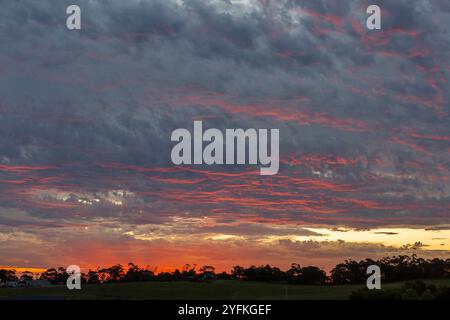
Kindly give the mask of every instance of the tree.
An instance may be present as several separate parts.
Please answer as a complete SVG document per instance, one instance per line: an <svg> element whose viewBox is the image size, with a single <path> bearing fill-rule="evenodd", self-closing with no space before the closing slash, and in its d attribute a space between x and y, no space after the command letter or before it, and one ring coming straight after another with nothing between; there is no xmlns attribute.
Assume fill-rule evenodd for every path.
<svg viewBox="0 0 450 320"><path fill-rule="evenodd" d="M99 270L99 273L102 273L103 279L101 280L105 280L109 282L118 282L124 279L125 275L124 269L122 265L118 264L115 265L105 269Z"/></svg>
<svg viewBox="0 0 450 320"><path fill-rule="evenodd" d="M309 266L301 269L301 273L300 282L301 284L310 285L320 285L324 284L327 278L326 274L324 271L317 267L313 266Z"/></svg>
<svg viewBox="0 0 450 320"><path fill-rule="evenodd" d="M302 269L300 265L292 262L291 267L287 272L286 270L286 275L289 282L294 283L299 283L299 280L302 274Z"/></svg>
<svg viewBox="0 0 450 320"><path fill-rule="evenodd" d="M204 266L199 269L201 275L215 275L215 268L212 266L204 265L206 266Z"/></svg>
<svg viewBox="0 0 450 320"><path fill-rule="evenodd" d="M182 278L185 279L194 279L197 275L195 270L196 266L196 264L192 265L192 266L189 264L185 264L181 273Z"/></svg>
<svg viewBox="0 0 450 320"><path fill-rule="evenodd" d="M276 267L271 267L269 264L257 267L255 266L251 266L243 271L243 279L251 281L279 281L285 279L285 273L280 270L280 269Z"/></svg>
<svg viewBox="0 0 450 320"><path fill-rule="evenodd" d="M231 275L226 272L222 272L216 275L217 277L217 279L226 280L227 280L231 279Z"/></svg>
<svg viewBox="0 0 450 320"><path fill-rule="evenodd" d="M302 267L298 264L292 264L290 269L286 272L287 280L292 283L308 285L321 285L325 283L327 279L326 272L315 266Z"/></svg>
<svg viewBox="0 0 450 320"><path fill-rule="evenodd" d="M89 270L88 274L87 275L87 282L91 284L96 284L101 282L100 277L98 271Z"/></svg>
<svg viewBox="0 0 450 320"><path fill-rule="evenodd" d="M366 272L369 265L378 265L382 271L382 280L388 282L410 280L425 278L442 278L450 276L450 259L444 260L437 258L430 260L420 258L414 254L411 256L403 255L383 258L377 261L367 259L360 261L347 260L343 263L337 265L331 272L332 284L350 284L365 283L367 277Z"/></svg>
<svg viewBox="0 0 450 320"><path fill-rule="evenodd" d="M378 264L383 271L386 271L381 267L380 262L371 260L372 259L367 259L361 261L349 260L345 260L345 262L337 265L331 271L331 280L333 284L339 284L337 285L346 284L351 284L364 283L367 279L367 268L371 265Z"/></svg>
<svg viewBox="0 0 450 320"><path fill-rule="evenodd" d="M24 281L22 282L33 280L33 273L29 272L30 271L27 271L23 272L20 278L20 281Z"/></svg>
<svg viewBox="0 0 450 320"><path fill-rule="evenodd" d="M67 273L65 268L61 267L57 268L58 269L52 268L48 269L40 275L40 280L46 280L51 282L52 283L65 283L67 280L69 276Z"/></svg>
<svg viewBox="0 0 450 320"><path fill-rule="evenodd" d="M4 282L11 281L18 281L18 277L16 275L16 270L12 269L12 270L1 269L0 272L0 281Z"/></svg>
<svg viewBox="0 0 450 320"><path fill-rule="evenodd" d="M205 265L198 270L200 271L199 278L202 280L211 280L216 278L215 275L215 268L212 266Z"/></svg>
<svg viewBox="0 0 450 320"><path fill-rule="evenodd" d="M130 262L129 264L128 262L128 270L124 278L125 281L134 281L132 282L141 281L148 281L152 279L154 275L152 271L144 269L139 268L139 266L134 264Z"/></svg>
<svg viewBox="0 0 450 320"><path fill-rule="evenodd" d="M242 279L244 275L245 268L244 268L240 266L234 266L231 271L231 277L234 279Z"/></svg>
<svg viewBox="0 0 450 320"><path fill-rule="evenodd" d="M57 271L55 268L52 268L48 269L40 275L40 280L47 280L51 282L55 282L57 278Z"/></svg>

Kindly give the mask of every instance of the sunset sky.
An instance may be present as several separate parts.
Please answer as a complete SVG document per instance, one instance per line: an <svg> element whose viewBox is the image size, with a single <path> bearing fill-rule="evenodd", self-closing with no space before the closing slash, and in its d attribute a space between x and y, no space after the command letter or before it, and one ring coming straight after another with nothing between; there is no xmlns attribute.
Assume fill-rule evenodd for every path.
<svg viewBox="0 0 450 320"><path fill-rule="evenodd" d="M450 258L450 2L446 0L416 0L376 1L382 10L382 30L366 29L366 8L375 1L339 0L170 0L0 1L0 266L45 268L75 264L85 269L131 262L165 271L186 264L209 265L228 271L233 265L272 264L286 269L292 262L329 269L347 258L359 259L416 253L424 257ZM204 128L276 128L280 130L280 169L277 175L261 176L257 165L174 166L171 161L171 132L178 128L193 128L193 120L202 120ZM81 6L82 30L66 30L66 7L72 3Z"/></svg>

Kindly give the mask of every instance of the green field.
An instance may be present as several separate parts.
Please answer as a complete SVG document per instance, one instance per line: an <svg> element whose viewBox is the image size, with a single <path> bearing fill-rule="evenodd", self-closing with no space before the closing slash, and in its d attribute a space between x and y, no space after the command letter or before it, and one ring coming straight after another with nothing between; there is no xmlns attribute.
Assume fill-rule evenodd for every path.
<svg viewBox="0 0 450 320"><path fill-rule="evenodd" d="M32 299L36 298L65 299L282 299L305 300L335 300L348 299L351 292L363 287L362 285L334 286L312 286L292 285L276 283L248 282L242 281L224 280L207 283L185 282L150 282L82 285L82 290L69 290L64 286L59 286L44 288L0 288L0 299ZM425 280L430 284L450 286L450 279L443 280ZM392 283L381 286L385 288L400 287L403 283Z"/></svg>

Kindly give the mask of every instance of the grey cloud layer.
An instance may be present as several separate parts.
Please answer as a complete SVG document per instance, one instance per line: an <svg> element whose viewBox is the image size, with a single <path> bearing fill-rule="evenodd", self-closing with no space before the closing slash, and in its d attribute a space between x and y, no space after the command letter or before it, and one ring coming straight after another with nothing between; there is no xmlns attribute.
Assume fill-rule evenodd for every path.
<svg viewBox="0 0 450 320"><path fill-rule="evenodd" d="M382 225L436 225L449 223L450 180L449 76L449 40L450 9L446 1L380 1L383 12L383 32L364 30L366 1L263 1L241 7L229 1L76 1L82 7L82 31L65 30L65 7L74 1L0 1L0 160L2 165L0 189L5 194L0 200L1 207L26 210L36 217L56 219L67 213L66 219L85 219L92 222L99 217L109 217L133 224L167 222L167 217L181 212L194 216L209 215L239 220L233 213L260 216L262 220L281 219L302 223L352 226L366 228ZM206 126L222 128L275 127L281 129L281 177L263 180L254 176L229 178L186 171L147 171L141 168L170 168L170 132L179 127L190 127L196 118L203 118ZM103 196L112 190L128 190L134 193L120 207ZM55 168L27 173L6 169L12 166L48 166ZM205 168L213 171L238 173L248 169L234 168ZM336 158L351 159L350 163L336 164ZM53 194L69 193L64 201ZM352 190L344 192L343 185L352 185ZM310 155L318 156L322 160L312 161ZM9 217L0 223L12 225ZM179 183L196 180L201 182L192 184ZM101 202L86 205L95 198Z"/></svg>

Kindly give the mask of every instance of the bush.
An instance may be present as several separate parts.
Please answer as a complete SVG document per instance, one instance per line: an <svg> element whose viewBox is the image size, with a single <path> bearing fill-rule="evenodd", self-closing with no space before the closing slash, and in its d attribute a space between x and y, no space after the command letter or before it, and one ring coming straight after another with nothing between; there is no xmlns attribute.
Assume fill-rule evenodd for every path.
<svg viewBox="0 0 450 320"><path fill-rule="evenodd" d="M427 290L426 289L422 295L421 294L421 299L424 300L431 300L435 299L435 297L432 292L428 289Z"/></svg>
<svg viewBox="0 0 450 320"><path fill-rule="evenodd" d="M414 289L410 288L405 290L401 297L402 300L419 300L419 296L418 294Z"/></svg>
<svg viewBox="0 0 450 320"><path fill-rule="evenodd" d="M401 300L401 293L402 295L401 289L379 290L370 290L366 288L364 288L356 291L352 292L349 298L352 300Z"/></svg>
<svg viewBox="0 0 450 320"><path fill-rule="evenodd" d="M441 287L436 290L435 297L436 300L450 300L450 287Z"/></svg>
<svg viewBox="0 0 450 320"><path fill-rule="evenodd" d="M366 288L363 288L356 291L352 292L349 298L352 300L450 300L450 287L441 287L437 288L433 285L428 285L422 281L416 281L412 282L407 282L400 288L376 290L370 290Z"/></svg>

